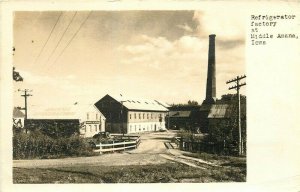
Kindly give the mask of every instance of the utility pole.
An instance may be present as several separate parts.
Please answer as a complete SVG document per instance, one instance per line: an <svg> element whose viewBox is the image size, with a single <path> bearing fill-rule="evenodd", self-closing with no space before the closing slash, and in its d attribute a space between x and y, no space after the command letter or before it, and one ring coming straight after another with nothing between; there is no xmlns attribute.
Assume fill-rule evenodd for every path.
<svg viewBox="0 0 300 192"><path fill-rule="evenodd" d="M242 75L244 76L238 76L234 79L227 81L226 84L232 83L234 82L237 84L229 88L229 90L234 89L238 90L237 91L238 103L238 123L239 139L238 143L239 147L239 155L242 155L243 153L243 145L242 141L241 126L241 112L240 95L240 91L239 91L241 87L246 85L246 83L241 83L240 85L240 80L246 78L246 75Z"/></svg>
<svg viewBox="0 0 300 192"><path fill-rule="evenodd" d="M25 100L25 107L21 109L25 110L25 113L24 126L26 130L26 134L27 133L27 129L25 125L26 119L27 121L28 110L27 101L27 97L32 96L32 95L27 93L32 92L32 90L26 89L22 90L18 89L18 91L24 92L24 94L20 96L23 96Z"/></svg>

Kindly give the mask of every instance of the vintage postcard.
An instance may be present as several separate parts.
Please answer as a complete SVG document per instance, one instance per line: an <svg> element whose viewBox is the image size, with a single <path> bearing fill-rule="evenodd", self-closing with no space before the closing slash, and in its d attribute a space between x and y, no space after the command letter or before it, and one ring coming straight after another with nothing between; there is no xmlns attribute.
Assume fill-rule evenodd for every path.
<svg viewBox="0 0 300 192"><path fill-rule="evenodd" d="M60 184L82 184L91 190L144 190L151 187L155 190L165 190L262 191L300 191L297 148L299 147L297 117L299 86L298 66L300 57L300 15L299 2L282 1L260 2L211 1L201 2L184 1L154 3L146 1L88 2L21 2L1 2L1 162L1 191L30 191L42 186L46 190L79 190L77 186Z"/></svg>

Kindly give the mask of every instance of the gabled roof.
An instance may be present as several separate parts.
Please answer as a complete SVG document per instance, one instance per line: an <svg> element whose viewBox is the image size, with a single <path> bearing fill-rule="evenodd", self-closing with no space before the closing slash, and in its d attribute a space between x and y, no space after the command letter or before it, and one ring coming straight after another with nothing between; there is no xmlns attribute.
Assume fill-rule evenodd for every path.
<svg viewBox="0 0 300 192"><path fill-rule="evenodd" d="M170 107L170 105L164 102L155 100L156 102L165 107L168 108Z"/></svg>
<svg viewBox="0 0 300 192"><path fill-rule="evenodd" d="M16 107L14 107L13 112L13 118L24 118L25 116L25 115L21 110Z"/></svg>
<svg viewBox="0 0 300 192"><path fill-rule="evenodd" d="M208 116L208 118L231 118L236 117L237 113L238 110L237 105L233 104L212 104ZM246 115L246 106L245 104L241 104L241 113L242 117L245 117Z"/></svg>
<svg viewBox="0 0 300 192"><path fill-rule="evenodd" d="M78 119L78 118L75 111L74 110L73 111L71 106L67 107L66 107L46 106L42 107L41 106L36 109L32 107L28 115L28 119Z"/></svg>
<svg viewBox="0 0 300 192"><path fill-rule="evenodd" d="M108 94L101 99L108 96L112 98L118 102L123 104L123 106L129 110L139 110L148 111L146 110L153 111L167 111L169 110L165 107L159 102L155 100L143 99L134 98L130 98L119 95L108 95Z"/></svg>
<svg viewBox="0 0 300 192"><path fill-rule="evenodd" d="M75 103L75 104L67 106L68 107L57 107L53 106L49 107L42 107L35 109L37 110L32 109L29 114L29 119L84 119L85 116L86 118L86 113L92 111L96 111L98 112L104 117L100 111L92 104L87 104Z"/></svg>

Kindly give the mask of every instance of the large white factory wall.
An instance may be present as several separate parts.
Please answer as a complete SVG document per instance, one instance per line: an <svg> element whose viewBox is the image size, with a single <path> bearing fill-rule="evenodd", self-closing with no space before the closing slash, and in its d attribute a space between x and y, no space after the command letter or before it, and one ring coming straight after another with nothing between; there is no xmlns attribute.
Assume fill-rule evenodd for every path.
<svg viewBox="0 0 300 192"><path fill-rule="evenodd" d="M128 133L133 133L146 132L155 131L164 130L166 129L164 120L161 122L146 122L132 123L128 123Z"/></svg>

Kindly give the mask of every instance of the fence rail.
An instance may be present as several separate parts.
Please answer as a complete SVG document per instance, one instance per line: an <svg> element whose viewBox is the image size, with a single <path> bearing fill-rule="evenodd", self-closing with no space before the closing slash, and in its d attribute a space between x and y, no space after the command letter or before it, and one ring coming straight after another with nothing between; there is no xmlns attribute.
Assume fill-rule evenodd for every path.
<svg viewBox="0 0 300 192"><path fill-rule="evenodd" d="M215 143L211 142L205 142L187 141L179 137L175 137L175 142L179 149L184 151L195 152L202 152L211 153L222 154L226 155L227 154L236 155L237 153L237 146L231 143L219 142Z"/></svg>
<svg viewBox="0 0 300 192"><path fill-rule="evenodd" d="M101 155L104 152L111 152L124 150L132 148L137 148L141 141L139 136L126 136L127 139L131 139L134 141L115 142L108 144L106 144L100 143L96 145L96 148L99 148L97 149L95 149L94 152L99 152ZM122 138L123 140L123 137Z"/></svg>

